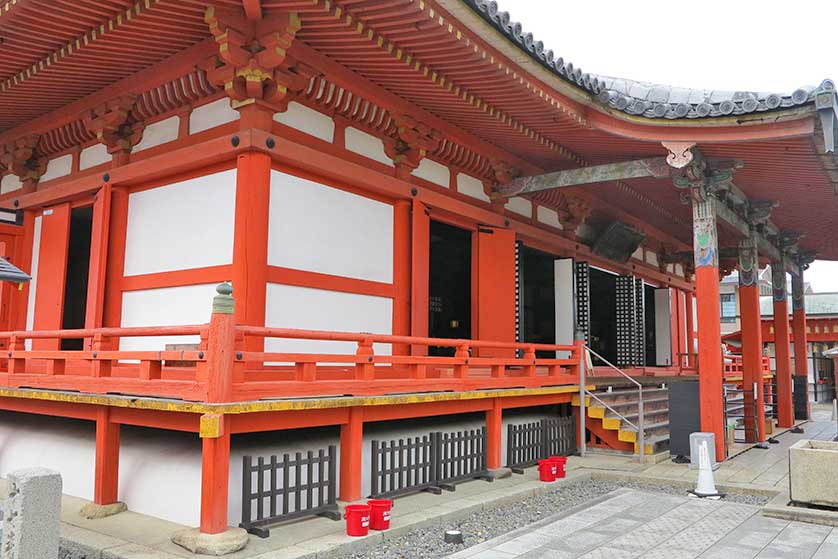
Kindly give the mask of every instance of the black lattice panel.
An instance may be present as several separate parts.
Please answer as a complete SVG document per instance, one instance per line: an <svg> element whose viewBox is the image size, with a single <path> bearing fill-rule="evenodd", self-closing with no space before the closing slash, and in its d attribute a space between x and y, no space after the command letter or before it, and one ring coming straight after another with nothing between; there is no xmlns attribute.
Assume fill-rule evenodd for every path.
<svg viewBox="0 0 838 559"><path fill-rule="evenodd" d="M616 281L616 317L617 341L616 364L621 367L632 366L635 361L635 350L636 340L635 331L636 321L634 300L635 296L633 277L629 276L617 276Z"/></svg>
<svg viewBox="0 0 838 559"><path fill-rule="evenodd" d="M588 262L575 262L574 266L575 268L576 312L576 329L584 332L586 344L590 344L590 268Z"/></svg>
<svg viewBox="0 0 838 559"><path fill-rule="evenodd" d="M635 319L635 357L634 364L641 367L645 366L645 303L644 305L645 297L644 284L642 278L634 278L634 291L635 295L634 299Z"/></svg>

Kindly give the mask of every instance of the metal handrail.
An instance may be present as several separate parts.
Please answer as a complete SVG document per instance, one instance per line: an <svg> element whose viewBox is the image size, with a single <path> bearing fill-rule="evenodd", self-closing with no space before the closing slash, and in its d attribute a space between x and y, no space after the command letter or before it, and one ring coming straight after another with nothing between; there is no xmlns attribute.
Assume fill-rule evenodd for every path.
<svg viewBox="0 0 838 559"><path fill-rule="evenodd" d="M636 425L585 388L584 389L585 394L589 395L630 425L635 428L639 436L639 463L645 464L645 426L644 413L643 390L642 384L620 369L585 344L584 349L621 375L638 387L638 425ZM580 414L583 414L584 400L580 404Z"/></svg>

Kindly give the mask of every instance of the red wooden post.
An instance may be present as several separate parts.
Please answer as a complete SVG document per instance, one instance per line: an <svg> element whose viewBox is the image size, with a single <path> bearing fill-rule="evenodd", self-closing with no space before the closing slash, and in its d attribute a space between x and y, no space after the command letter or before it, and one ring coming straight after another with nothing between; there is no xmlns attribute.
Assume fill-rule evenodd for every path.
<svg viewBox="0 0 838 559"><path fill-rule="evenodd" d="M103 335L98 333L94 335L92 343L92 350L94 355L94 359L92 363L93 367L93 377L110 377L112 372L112 360L102 360L98 358L100 352L111 350L111 340L102 336Z"/></svg>
<svg viewBox="0 0 838 559"><path fill-rule="evenodd" d="M96 410L96 435L95 458L94 499L95 505L112 505L118 501L118 479L119 463L120 429L119 424L111 422L110 407L102 406Z"/></svg>
<svg viewBox="0 0 838 559"><path fill-rule="evenodd" d="M502 460L502 439L503 435L502 420L502 401L499 397L492 399L492 407L486 411L487 445L487 469L494 470L501 468Z"/></svg>
<svg viewBox="0 0 838 559"><path fill-rule="evenodd" d="M358 347L355 355L362 361L355 365L355 378L358 380L374 380L374 356L373 343L371 339L366 339L358 343Z"/></svg>
<svg viewBox="0 0 838 559"><path fill-rule="evenodd" d="M536 354L535 350L533 346L527 346L523 354L523 358L525 362L524 368L525 376L532 377L536 376L536 367L535 363L536 359Z"/></svg>
<svg viewBox="0 0 838 559"><path fill-rule="evenodd" d="M402 199L396 201L394 209L394 280L395 296L393 302L393 334L407 336L411 334L411 227L411 201ZM410 355L410 346L407 344L393 344L392 355Z"/></svg>
<svg viewBox="0 0 838 559"><path fill-rule="evenodd" d="M202 439L202 471L200 532L207 534L217 534L227 530L228 489L230 450L230 435L225 416L217 414L206 414L201 417L200 428L200 435Z"/></svg>
<svg viewBox="0 0 838 559"><path fill-rule="evenodd" d="M463 364L454 365L454 377L462 379L468 376L470 353L468 345L464 344L457 347L454 357L463 360Z"/></svg>
<svg viewBox="0 0 838 559"><path fill-rule="evenodd" d="M764 389L763 372L763 347L761 325L760 299L758 281L759 268L757 246L753 236L740 242L739 251L739 294L741 321L743 383L745 410L745 434L747 442L763 442L765 438ZM756 383L756 396L752 390Z"/></svg>
<svg viewBox="0 0 838 559"><path fill-rule="evenodd" d="M358 501L361 497L363 438L363 407L351 407L349 411L348 422L341 425L340 446L340 488L339 499L346 502Z"/></svg>
<svg viewBox="0 0 838 559"><path fill-rule="evenodd" d="M206 362L201 364L198 373L198 380L205 383L207 396L207 402L215 403L229 401L232 395L234 361L236 349L235 305L230 284L222 283L216 287L217 294L213 300L212 313L207 341L207 355Z"/></svg>
<svg viewBox="0 0 838 559"><path fill-rule="evenodd" d="M811 408L808 391L808 349L803 272L805 264L799 263L801 269L799 275L792 275L792 326L794 346L794 386L795 410L806 411L795 418L799 420L808 420L811 416Z"/></svg>
<svg viewBox="0 0 838 559"><path fill-rule="evenodd" d="M773 318L775 335L775 370L777 389L776 399L777 407L778 426L782 428L792 427L794 423L791 368L789 320L788 313L786 275L784 262L773 262L772 267L772 281L774 302L773 309L774 314Z"/></svg>
<svg viewBox="0 0 838 559"><path fill-rule="evenodd" d="M700 187L693 188L693 212L694 250L698 323L698 354L699 398L701 430L715 434L716 460L721 462L726 456L724 435L723 390L723 367L721 345L721 325L718 255L718 243L716 217L716 200Z"/></svg>
<svg viewBox="0 0 838 559"><path fill-rule="evenodd" d="M26 360L22 358L10 358L8 361L8 372L13 374L16 373L24 373L26 369ZM9 348L9 352L20 352L25 351L25 345L24 340L15 335L10 336Z"/></svg>

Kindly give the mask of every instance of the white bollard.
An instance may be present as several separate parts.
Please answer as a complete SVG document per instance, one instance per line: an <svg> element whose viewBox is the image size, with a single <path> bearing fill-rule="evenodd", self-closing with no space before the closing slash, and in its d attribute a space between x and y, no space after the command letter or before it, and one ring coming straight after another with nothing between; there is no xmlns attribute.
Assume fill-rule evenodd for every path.
<svg viewBox="0 0 838 559"><path fill-rule="evenodd" d="M834 421L838 421L838 399L833 399L832 413L832 417L831 420Z"/></svg>
<svg viewBox="0 0 838 559"><path fill-rule="evenodd" d="M697 486L695 490L689 492L693 496L717 500L725 495L718 492L715 486L714 481L713 470L710 462L710 458L707 441L702 441L699 448L699 472Z"/></svg>

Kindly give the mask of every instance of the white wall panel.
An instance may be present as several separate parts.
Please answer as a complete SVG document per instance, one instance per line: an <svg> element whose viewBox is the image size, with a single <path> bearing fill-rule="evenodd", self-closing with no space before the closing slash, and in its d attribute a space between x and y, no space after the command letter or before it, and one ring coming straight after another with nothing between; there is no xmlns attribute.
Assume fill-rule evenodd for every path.
<svg viewBox="0 0 838 559"><path fill-rule="evenodd" d="M232 121L238 120L240 116L238 112L230 107L230 101L226 96L218 100L193 109L190 115L190 123L189 128L190 134L193 134L216 127Z"/></svg>
<svg viewBox="0 0 838 559"><path fill-rule="evenodd" d="M269 283L267 287L266 306L266 325L270 327L388 334L392 334L392 299L388 298ZM308 340L267 339L266 351L281 352L354 354L357 348L356 343ZM392 351L389 345L376 344L374 348L376 353L389 355Z"/></svg>
<svg viewBox="0 0 838 559"><path fill-rule="evenodd" d="M20 189L22 187L22 183L16 175L8 174L3 176L0 180L0 193L5 194L5 193Z"/></svg>
<svg viewBox="0 0 838 559"><path fill-rule="evenodd" d="M651 265L654 266L658 266L658 257L656 253L650 251L646 251L645 256L646 262Z"/></svg>
<svg viewBox="0 0 838 559"><path fill-rule="evenodd" d="M79 169L84 170L99 165L110 162L112 158L111 154L109 154L105 145L101 143L97 143L84 149L80 152L80 160Z"/></svg>
<svg viewBox="0 0 838 559"><path fill-rule="evenodd" d="M130 194L129 199L125 269L126 276L228 264L232 262L235 207L236 170L230 170Z"/></svg>
<svg viewBox="0 0 838 559"><path fill-rule="evenodd" d="M172 117L156 122L145 127L141 141L134 147L133 152L137 152L166 143L176 140L178 136L180 119L177 115Z"/></svg>
<svg viewBox="0 0 838 559"><path fill-rule="evenodd" d="M450 170L445 166L426 157L422 159L418 167L412 171L413 175L443 187L450 188Z"/></svg>
<svg viewBox="0 0 838 559"><path fill-rule="evenodd" d="M121 327L127 327L203 324L210 322L212 300L215 295L216 284L197 285L150 289L124 292L122 298L122 310ZM167 344L199 343L199 336L164 336L137 338L120 338L120 350L163 350Z"/></svg>
<svg viewBox="0 0 838 559"><path fill-rule="evenodd" d="M276 121L328 142L332 142L334 138L335 123L333 119L329 116L296 102L290 102L286 112L276 113L273 118Z"/></svg>
<svg viewBox="0 0 838 559"><path fill-rule="evenodd" d="M383 141L376 137L351 127L345 128L345 145L346 149L382 163L392 166L394 162L385 154Z"/></svg>
<svg viewBox="0 0 838 559"><path fill-rule="evenodd" d="M559 220L558 214L555 210L548 208L544 206L537 206L537 220L542 223L561 229L563 228Z"/></svg>
<svg viewBox="0 0 838 559"><path fill-rule="evenodd" d="M515 213L519 214L528 218L532 218L532 202L525 198L517 197L513 197L506 204L505 208Z"/></svg>
<svg viewBox="0 0 838 559"><path fill-rule="evenodd" d="M393 206L387 204L277 171L272 171L271 182L268 261L270 265L387 283L393 282Z"/></svg>
<svg viewBox="0 0 838 559"><path fill-rule="evenodd" d="M71 173L73 154L67 154L48 161L47 167L43 175L40 177L39 182L43 182L71 174Z"/></svg>
<svg viewBox="0 0 838 559"><path fill-rule="evenodd" d="M461 173L457 175L457 190L462 194L488 202L491 201L488 195L485 193L482 181L472 176Z"/></svg>

